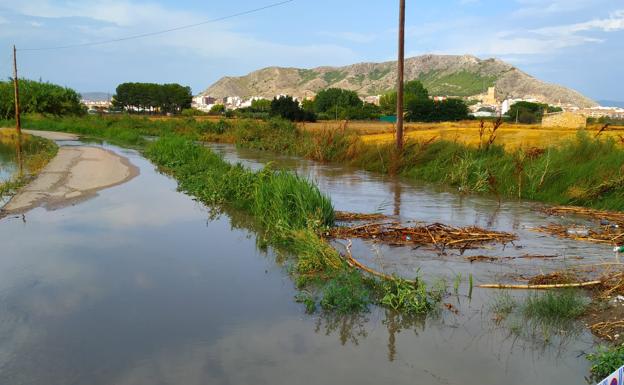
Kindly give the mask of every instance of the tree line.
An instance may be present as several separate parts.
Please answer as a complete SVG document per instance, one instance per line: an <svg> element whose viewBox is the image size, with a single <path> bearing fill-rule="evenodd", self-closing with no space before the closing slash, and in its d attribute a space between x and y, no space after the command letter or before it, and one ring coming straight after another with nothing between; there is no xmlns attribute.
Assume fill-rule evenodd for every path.
<svg viewBox="0 0 624 385"><path fill-rule="evenodd" d="M404 90L404 106L407 121L429 122L456 121L469 118L469 110L465 102L460 99L452 98L436 101L430 98L428 91L420 81L414 80L405 83ZM394 114L396 110L397 93L394 91L384 94L380 99L380 109L386 114Z"/></svg>
<svg viewBox="0 0 624 385"><path fill-rule="evenodd" d="M154 113L180 113L183 109L191 108L192 96L191 88L176 84L138 83L134 82L124 83L117 86L113 101L114 106L129 112Z"/></svg>
<svg viewBox="0 0 624 385"><path fill-rule="evenodd" d="M77 92L70 88L64 87L46 82L36 81L24 79L19 79L20 112L25 113L35 113L55 115L81 115L86 113L86 109L80 102L80 96ZM0 116L4 119L12 119L15 115L15 105L14 88L13 79L5 81L0 81Z"/></svg>
<svg viewBox="0 0 624 385"><path fill-rule="evenodd" d="M381 97L379 106L369 103L363 102L355 91L336 88L329 88L318 92L314 100L304 100L301 105L290 97L275 98L271 103L270 114L274 116L280 116L290 120L332 120L337 119L360 120L370 120L377 119L384 115L394 115L396 110L396 91L386 93ZM420 81L410 81L405 84L405 97L404 105L406 113L406 120L411 121L431 122L440 121L455 121L469 118L469 111L465 102L460 99L448 99L440 101L435 101L429 97L428 91Z"/></svg>

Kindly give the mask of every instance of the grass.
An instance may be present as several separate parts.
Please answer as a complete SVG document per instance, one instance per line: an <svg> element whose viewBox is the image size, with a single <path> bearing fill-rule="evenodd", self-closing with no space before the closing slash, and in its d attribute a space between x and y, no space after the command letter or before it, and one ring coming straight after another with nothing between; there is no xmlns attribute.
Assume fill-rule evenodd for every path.
<svg viewBox="0 0 624 385"><path fill-rule="evenodd" d="M55 143L49 140L31 135L23 134L22 139L23 175L14 175L8 180L0 181L0 200L15 193L44 168L52 158L56 155L58 148ZM0 129L0 157L16 162L16 156L17 134L12 130Z"/></svg>
<svg viewBox="0 0 624 385"><path fill-rule="evenodd" d="M338 162L377 172L400 174L409 178L452 186L462 193L487 193L502 197L529 199L554 204L566 204L613 210L624 210L624 174L619 165L624 164L624 150L620 145L617 128L603 133L604 137L595 138L585 131L547 129L505 124L496 134L494 145L479 147L478 122L468 122L408 125L407 141L402 156L397 155L392 143L373 139L385 135L391 137L390 133L379 133L378 129L389 131L392 127L381 123L341 123L340 127L330 123L309 123L298 125L279 120L260 121L254 120L218 120L195 117L170 119L126 116L67 118L50 118L38 116L27 116L24 120L25 127L79 133L124 145L139 147L145 145L144 135L159 136L172 135L194 140L231 142L243 147L303 157L326 162ZM526 145L519 136L541 138L545 134L562 139L537 139L534 143L541 143L540 148ZM438 135L439 131L459 134ZM378 127L369 130L366 125Z"/></svg>
<svg viewBox="0 0 624 385"><path fill-rule="evenodd" d="M443 294L441 290L428 290L426 285L422 280L417 278L413 283L409 281L395 277L395 279L383 281L381 285L383 296L381 299L382 304L396 311L408 314L425 314L433 310L436 304L440 302Z"/></svg>
<svg viewBox="0 0 624 385"><path fill-rule="evenodd" d="M349 313L366 311L371 300L371 290L365 281L362 275L355 271L344 271L339 274L328 282L323 289L320 304L323 309L327 311L333 311L344 314Z"/></svg>
<svg viewBox="0 0 624 385"><path fill-rule="evenodd" d="M506 291L498 292L494 299L494 301L490 309L495 316L495 320L501 321L507 318L513 311L518 305L517 301Z"/></svg>
<svg viewBox="0 0 624 385"><path fill-rule="evenodd" d="M462 129L462 123L443 123L438 129L464 130L477 145L466 145L462 140L444 140L428 134L412 140L409 133L402 157L398 156L391 143L366 139L371 136L391 134L362 135L360 128L336 128L329 123L297 125L279 120L260 121L252 120L211 120L191 118L177 119L159 119L125 116L69 118L45 118L38 116L28 116L24 121L25 126L31 128L75 132L129 146L141 146L145 144L144 135L159 136L173 135L187 139L231 142L243 147L305 157L320 161L347 163L370 171L401 174L409 178L453 186L463 193L488 193L500 196L533 200L556 204L566 204L613 210L624 210L624 175L619 165L624 163L624 151L616 140L610 137L594 138L586 131L566 131L566 136L551 130L541 130L553 136L569 138L541 149L530 147L506 148L496 143L504 141L505 128L501 128L493 145L480 148L477 121ZM525 133L540 130L522 128ZM508 130L522 130L510 126ZM417 127L413 132L421 133Z"/></svg>
<svg viewBox="0 0 624 385"><path fill-rule="evenodd" d="M296 276L297 287L308 290L296 298L309 312L317 306L313 288L317 288L321 296L320 305L323 310L340 313L365 311L375 298L380 298L379 303L407 313L426 313L432 309L440 294L427 289L426 285L419 280L417 286L398 279L393 282L378 282L371 278L365 278L359 270L348 267L336 250L319 235L334 223L334 209L329 199L311 182L294 174L285 171L273 170L270 166L258 172L251 171L239 165L231 165L209 149L182 137L165 137L148 144L145 150L145 156L179 181L179 189L198 198L208 205L226 205L249 214L259 222L263 229L261 243L284 251L295 257L293 272Z"/></svg>
<svg viewBox="0 0 624 385"><path fill-rule="evenodd" d="M528 296L522 310L525 316L540 321L557 322L577 319L584 313L587 308L589 301L582 293L576 290L564 290L562 291L548 291L544 293L533 293Z"/></svg>
<svg viewBox="0 0 624 385"><path fill-rule="evenodd" d="M624 345L608 347L604 346L599 347L595 353L587 355L587 358L592 364L591 370L592 374L596 380L602 380L624 365Z"/></svg>
<svg viewBox="0 0 624 385"><path fill-rule="evenodd" d="M497 293L489 310L494 314L494 320L497 324L506 323L502 324L509 329L513 334L537 341L548 342L552 339L553 335L562 338L566 338L577 333L579 329L576 321L585 313L590 301L581 291L572 289L528 293L523 299L514 298L510 293L505 291Z"/></svg>

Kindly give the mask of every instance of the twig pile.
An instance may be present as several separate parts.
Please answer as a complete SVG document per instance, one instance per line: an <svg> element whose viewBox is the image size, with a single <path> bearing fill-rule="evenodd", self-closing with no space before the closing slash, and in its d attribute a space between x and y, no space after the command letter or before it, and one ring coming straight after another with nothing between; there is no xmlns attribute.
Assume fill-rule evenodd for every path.
<svg viewBox="0 0 624 385"><path fill-rule="evenodd" d="M624 320L616 320L612 321L605 321L599 322L589 326L592 333L601 338L606 340L613 341L617 340L619 336L624 336Z"/></svg>
<svg viewBox="0 0 624 385"><path fill-rule="evenodd" d="M617 245L619 243L624 241L624 231L620 228L614 228L610 225L606 226L601 226L599 231L592 229L581 229L586 231L586 236L576 231L577 229L562 225L556 224L548 224L550 225L541 226L533 229L533 230L546 233L564 238L573 239L573 240Z"/></svg>
<svg viewBox="0 0 624 385"><path fill-rule="evenodd" d="M437 248L443 250L447 248L456 249L467 249L488 243L508 243L517 239L516 235L510 233L491 231L475 227L458 228L437 223L424 226L405 227L396 222L383 222L381 223L371 223L359 226L349 227L337 227L330 230L329 237L337 239L346 239L357 238L374 240L396 246L413 245L433 245Z"/></svg>
<svg viewBox="0 0 624 385"><path fill-rule="evenodd" d="M356 213L340 211L335 211L335 217L336 221L344 222L367 221L380 220L388 217L384 214L376 213L368 214L360 213Z"/></svg>
<svg viewBox="0 0 624 385"><path fill-rule="evenodd" d="M619 225L624 225L624 212L620 212L606 211L574 206L558 206L544 209L543 212L549 215L554 215L558 216L567 215L578 215L588 217L597 220L604 220L612 222Z"/></svg>
<svg viewBox="0 0 624 385"><path fill-rule="evenodd" d="M508 260L523 259L546 259L559 258L559 255L540 255L527 254L519 256L492 256L482 255L468 256L464 258L471 263L476 262L491 262ZM579 258L578 256L574 258Z"/></svg>

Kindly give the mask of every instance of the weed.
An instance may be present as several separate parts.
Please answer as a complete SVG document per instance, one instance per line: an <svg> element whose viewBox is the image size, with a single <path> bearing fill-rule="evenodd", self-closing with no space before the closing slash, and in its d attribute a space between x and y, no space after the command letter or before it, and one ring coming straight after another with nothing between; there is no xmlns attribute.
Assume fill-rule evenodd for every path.
<svg viewBox="0 0 624 385"><path fill-rule="evenodd" d="M609 347L602 346L598 347L596 353L588 354L587 359L592 363L591 371L594 377L599 380L605 378L618 369L624 364L624 345Z"/></svg>
<svg viewBox="0 0 624 385"><path fill-rule="evenodd" d="M454 294L457 295L459 294L459 287L461 283L462 279L462 277L461 273L458 273L455 278L454 280L453 289Z"/></svg>
<svg viewBox="0 0 624 385"><path fill-rule="evenodd" d="M507 318L518 305L516 301L506 290L497 294L491 307L491 311L494 313L496 322L499 322Z"/></svg>
<svg viewBox="0 0 624 385"><path fill-rule="evenodd" d="M370 302L371 293L362 276L359 272L352 270L350 271L342 271L335 277L328 282L323 289L323 296L320 303L321 307L325 310L341 313L350 313L363 311L367 309Z"/></svg>
<svg viewBox="0 0 624 385"><path fill-rule="evenodd" d="M382 304L391 308L397 311L401 311L410 314L421 314L426 313L433 309L435 298L431 298L427 290L425 283L418 279L414 282L410 282L399 278L382 282L382 290L383 296L381 300Z"/></svg>
<svg viewBox="0 0 624 385"><path fill-rule="evenodd" d="M528 296L524 304L522 309L525 316L539 321L554 322L570 320L576 319L584 313L588 305L589 301L583 294L575 290L564 290L562 291L548 291L541 294L535 293Z"/></svg>
<svg viewBox="0 0 624 385"><path fill-rule="evenodd" d="M316 310L316 301L314 297L308 292L303 291L303 292L298 293L295 297L296 302L305 304L304 305L306 310L306 313L311 314L315 312Z"/></svg>

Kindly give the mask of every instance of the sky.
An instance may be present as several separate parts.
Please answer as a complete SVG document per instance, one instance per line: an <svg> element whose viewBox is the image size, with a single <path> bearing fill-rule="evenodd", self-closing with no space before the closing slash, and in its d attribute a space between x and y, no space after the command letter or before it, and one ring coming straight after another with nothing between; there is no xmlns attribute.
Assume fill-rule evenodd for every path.
<svg viewBox="0 0 624 385"><path fill-rule="evenodd" d="M286 66L309 68L324 65L338 66L356 63L395 60L397 47L398 0L294 0L281 6L192 28L144 38L100 45L52 50L18 52L19 76L61 84L83 92L95 91L114 92L117 84L128 81L165 83L174 82L191 86L194 93L198 93L223 76L239 76L266 66ZM594 99L624 101L624 0L406 0L406 55L433 54L471 54L482 58L497 57L542 80L573 88ZM52 47L113 39L202 22L264 6L280 0L249 0L227 1L205 0L0 0L0 76L7 79L12 73L12 44L20 49Z"/></svg>

